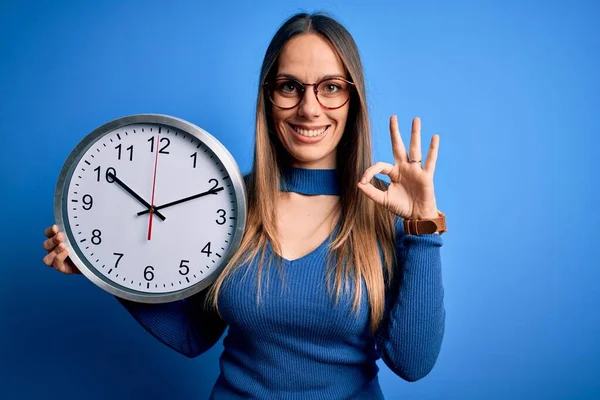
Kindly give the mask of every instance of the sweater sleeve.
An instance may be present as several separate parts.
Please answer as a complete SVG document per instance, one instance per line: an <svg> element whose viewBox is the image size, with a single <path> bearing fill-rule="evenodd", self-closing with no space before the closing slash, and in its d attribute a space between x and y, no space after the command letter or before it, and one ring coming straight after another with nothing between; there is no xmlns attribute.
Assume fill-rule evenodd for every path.
<svg viewBox="0 0 600 400"><path fill-rule="evenodd" d="M198 356L211 348L221 337L227 326L214 309L204 310L203 306L207 289L197 294L187 298L173 302L160 304L151 304L139 303L117 297L117 299L137 321L147 331L163 343L178 352L190 358Z"/></svg>
<svg viewBox="0 0 600 400"><path fill-rule="evenodd" d="M424 377L431 371L437 360L444 334L445 322L444 291L442 281L440 248L444 242L439 234L409 235L404 233L403 220L397 216L395 223L396 233L397 267L401 273L396 275L392 287L386 294L386 311L382 322L375 336L377 352L387 366L397 375L411 383Z"/></svg>

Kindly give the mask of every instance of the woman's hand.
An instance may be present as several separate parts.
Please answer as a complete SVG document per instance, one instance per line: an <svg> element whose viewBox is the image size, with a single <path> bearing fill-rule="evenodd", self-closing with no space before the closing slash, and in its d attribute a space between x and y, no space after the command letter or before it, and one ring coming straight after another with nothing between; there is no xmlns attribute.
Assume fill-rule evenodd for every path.
<svg viewBox="0 0 600 400"><path fill-rule="evenodd" d="M423 169L421 162L420 120L418 117L413 120L410 144L410 153L407 153L401 138L396 115L390 119L390 131L395 165L379 162L368 168L364 173L358 186L370 199L383 206L395 214L405 219L423 219L434 218L438 216L433 184L433 178L439 146L439 135L433 135ZM382 191L374 187L370 182L375 175L380 173L388 175L391 181L387 191Z"/></svg>
<svg viewBox="0 0 600 400"><path fill-rule="evenodd" d="M49 253L43 258L43 262L47 265L65 274L81 274L80 270L76 267L68 256L69 252L64 243L64 233L58 232L58 228L55 224L45 229L44 234L48 239L43 242L43 247Z"/></svg>

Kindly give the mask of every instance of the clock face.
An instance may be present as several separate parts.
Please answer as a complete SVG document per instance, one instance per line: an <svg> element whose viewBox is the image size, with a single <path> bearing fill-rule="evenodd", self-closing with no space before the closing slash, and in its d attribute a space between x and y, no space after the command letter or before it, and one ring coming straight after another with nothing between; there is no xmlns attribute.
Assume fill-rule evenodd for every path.
<svg viewBox="0 0 600 400"><path fill-rule="evenodd" d="M245 221L245 195L240 173L231 156L214 138L196 126L169 117L148 115L127 117L108 124L89 135L73 152L65 165L57 190L56 207L60 209L60 219L75 257L71 257L85 275L105 289L121 297L147 302L163 302L185 297L201 290L213 282L239 244Z"/></svg>

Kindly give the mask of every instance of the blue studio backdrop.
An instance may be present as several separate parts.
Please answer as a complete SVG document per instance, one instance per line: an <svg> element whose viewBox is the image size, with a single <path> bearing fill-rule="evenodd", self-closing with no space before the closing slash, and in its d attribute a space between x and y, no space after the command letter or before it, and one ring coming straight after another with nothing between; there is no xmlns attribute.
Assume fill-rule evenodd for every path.
<svg viewBox="0 0 600 400"><path fill-rule="evenodd" d="M404 382L380 362L380 383L387 399L600 399L599 247L594 245L600 223L597 210L599 182L597 172L600 50L599 6L593 1L412 1L219 1L93 1L2 1L0 5L0 195L2 259L0 271L0 398L123 399L207 399L218 374L222 341L200 357L189 359L167 348L142 329L115 299L81 276L66 276L43 265L43 229L53 223L53 196L58 174L69 152L85 135L111 119L138 113L169 114L195 123L213 134L230 150L244 173L251 167L255 104L260 66L267 45L279 25L294 12L324 10L344 23L357 41L364 63L374 139L375 160L393 162L388 129L388 116L398 114L403 141L408 142L413 117L421 117L424 156L433 133L441 136L435 179L437 206L447 214L448 229L442 250L447 317L446 333L437 365L428 376L414 383Z"/></svg>

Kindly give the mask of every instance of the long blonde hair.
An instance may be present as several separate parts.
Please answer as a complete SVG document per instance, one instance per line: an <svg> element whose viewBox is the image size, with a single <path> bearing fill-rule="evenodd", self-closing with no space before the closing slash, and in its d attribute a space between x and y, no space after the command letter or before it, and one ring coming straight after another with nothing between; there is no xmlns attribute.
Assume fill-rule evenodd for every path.
<svg viewBox="0 0 600 400"><path fill-rule="evenodd" d="M274 252L281 255L276 226L276 205L283 169L289 164L289 156L276 135L270 114L270 104L266 98L263 86L276 72L278 56L286 43L296 35L310 33L317 34L329 41L337 52L356 88L352 95L346 127L337 149L337 172L341 191L339 209L341 221L339 232L329 245L329 254L335 256L335 263L329 265L327 276L327 288L331 295L330 277L334 277L335 283L336 303L341 293L343 281L351 279L356 283L364 279L368 294L371 332L375 333L383 317L385 306L385 286L390 284L396 267L394 215L366 197L356 186L365 170L372 165L371 138L362 65L356 44L347 30L335 20L321 13L313 14L300 13L289 18L275 34L266 52L261 70L256 111L255 144L253 168L246 185L248 195L246 228L240 246L209 290L207 298L218 313L218 297L221 286L232 273L259 255L257 303L260 303L262 276L268 242L271 243ZM351 311L358 312L363 293L361 284L356 284ZM371 182L377 187L385 190L386 184L377 178Z"/></svg>

